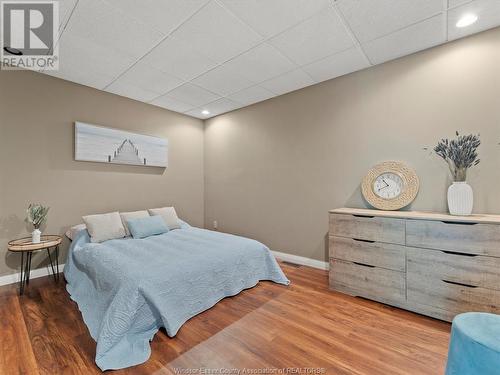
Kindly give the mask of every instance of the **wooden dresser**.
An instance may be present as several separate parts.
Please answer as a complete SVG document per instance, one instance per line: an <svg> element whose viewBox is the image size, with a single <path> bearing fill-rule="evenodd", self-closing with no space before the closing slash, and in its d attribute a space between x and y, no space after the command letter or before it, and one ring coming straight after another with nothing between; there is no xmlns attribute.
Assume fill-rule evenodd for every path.
<svg viewBox="0 0 500 375"><path fill-rule="evenodd" d="M353 295L367 298L451 322L458 313L473 311L500 313L500 216L489 215L455 216L437 213L402 211L384 211L364 209L341 208L329 212L329 245L330 267L329 280L331 289Z"/></svg>

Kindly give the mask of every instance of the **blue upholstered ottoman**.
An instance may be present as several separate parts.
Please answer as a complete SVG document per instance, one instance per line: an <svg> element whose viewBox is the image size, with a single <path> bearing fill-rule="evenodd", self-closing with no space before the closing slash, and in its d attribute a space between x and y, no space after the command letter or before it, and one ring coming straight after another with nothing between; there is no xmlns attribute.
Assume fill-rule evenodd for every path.
<svg viewBox="0 0 500 375"><path fill-rule="evenodd" d="M453 321L446 371L446 375L500 375L500 315L484 313L465 313L456 316Z"/></svg>

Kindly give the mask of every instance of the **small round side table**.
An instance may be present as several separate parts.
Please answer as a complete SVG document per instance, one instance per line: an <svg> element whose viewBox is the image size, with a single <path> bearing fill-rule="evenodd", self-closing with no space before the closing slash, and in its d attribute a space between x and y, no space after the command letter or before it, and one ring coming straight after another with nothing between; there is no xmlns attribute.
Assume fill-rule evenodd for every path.
<svg viewBox="0 0 500 375"><path fill-rule="evenodd" d="M59 278L59 265L58 261L59 253L59 246L62 241L62 237L57 235L42 235L40 243L33 243L29 237L13 240L8 243L8 250L14 252L21 252L21 269L20 292L21 296L24 292L25 285L29 285L31 266L32 253L36 251L47 250L47 252L55 282L58 282ZM52 247L53 251L55 266L50 251Z"/></svg>

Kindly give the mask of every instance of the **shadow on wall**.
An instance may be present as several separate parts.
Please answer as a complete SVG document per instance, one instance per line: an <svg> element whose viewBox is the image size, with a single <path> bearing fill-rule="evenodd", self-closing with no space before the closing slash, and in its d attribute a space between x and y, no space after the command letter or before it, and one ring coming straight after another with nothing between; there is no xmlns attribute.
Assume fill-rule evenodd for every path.
<svg viewBox="0 0 500 375"><path fill-rule="evenodd" d="M358 184L356 188L345 202L344 207L363 208L372 208L366 201L362 195L361 190L361 184ZM329 260L329 232L327 232L324 237L324 249L325 259L328 264ZM332 207L328 209L341 208L339 207Z"/></svg>
<svg viewBox="0 0 500 375"><path fill-rule="evenodd" d="M330 256L329 251L329 233L327 232L324 238L324 244L325 246L324 251L325 255L324 259L326 259L326 262L329 263Z"/></svg>
<svg viewBox="0 0 500 375"><path fill-rule="evenodd" d="M344 207L355 208L363 208L374 209L365 199L361 191L361 183L356 188L345 202ZM324 237L324 252L326 261L329 262L330 255L329 252L329 233L327 232ZM412 204L411 204L401 209L402 210L407 211L411 210ZM339 208L338 206L333 208Z"/></svg>
<svg viewBox="0 0 500 375"><path fill-rule="evenodd" d="M376 209L368 203L364 197L361 191L361 185L360 183L345 203L344 207L355 208L359 208ZM407 206L399 210L401 211L407 211L411 210L413 203L413 202Z"/></svg>
<svg viewBox="0 0 500 375"><path fill-rule="evenodd" d="M167 168L148 166L139 166L119 164L91 162L83 161L75 161L72 157L69 161L65 161L54 156L50 161L51 161L50 165L51 169L73 171L80 171L109 173L132 174L153 175L157 175L159 176L164 174Z"/></svg>
<svg viewBox="0 0 500 375"><path fill-rule="evenodd" d="M22 219L15 215L12 214L8 216L0 219L0 238L5 239L13 239L18 238L20 233L22 233L24 229L28 227L27 223ZM5 244L5 263L10 269L17 270L20 265L20 254L13 253L7 250L7 244Z"/></svg>
<svg viewBox="0 0 500 375"><path fill-rule="evenodd" d="M365 199L362 194L361 189L361 184L359 184L352 194L346 201L344 207L355 208L360 208L375 209ZM436 197L439 202L443 202L446 206L447 198L447 193L448 187L452 184L452 180L449 174L444 182L441 189L435 189L436 193ZM414 203L418 201L418 193L415 200L407 206L404 207L397 211L411 211ZM420 184L420 188L422 190L423 182L421 179ZM429 210L433 210L430 207ZM443 209L446 210L446 207Z"/></svg>
<svg viewBox="0 0 500 375"><path fill-rule="evenodd" d="M24 220L13 214L3 218L0 217L0 238L8 238L12 239L17 237L24 229L28 230L29 234L29 225Z"/></svg>
<svg viewBox="0 0 500 375"><path fill-rule="evenodd" d="M31 225L24 220L13 214L4 218L0 218L0 239L5 239L5 243L4 250L5 248L4 261L8 268L20 272L20 264L21 254L13 252L7 250L7 241L23 237L28 237L33 229ZM38 251L33 253L32 268L33 270L37 268L49 266L49 263L46 251ZM65 259L67 244L63 241L61 248L59 260ZM46 224L43 224L41 228L43 234L46 228Z"/></svg>
<svg viewBox="0 0 500 375"><path fill-rule="evenodd" d="M40 268L48 268L50 264L49 259L47 254L47 250L33 252L33 256L31 266L31 270L33 271ZM20 272L21 262L21 252L16 252L6 251L4 258L5 263L8 267L10 269L16 272ZM66 258L66 249L69 247L63 243L60 248L59 255L59 270L61 273L64 269L60 266ZM51 249L51 255L53 256L54 249Z"/></svg>
<svg viewBox="0 0 500 375"><path fill-rule="evenodd" d="M362 195L361 190L361 184L358 184L358 185L351 195L347 200L345 203L344 207L363 208L370 208L370 205L366 201Z"/></svg>

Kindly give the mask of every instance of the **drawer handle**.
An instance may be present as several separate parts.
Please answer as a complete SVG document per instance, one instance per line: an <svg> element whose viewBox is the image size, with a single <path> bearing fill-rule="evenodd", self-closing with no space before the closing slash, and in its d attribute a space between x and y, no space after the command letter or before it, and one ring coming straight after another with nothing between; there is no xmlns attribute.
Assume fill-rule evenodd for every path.
<svg viewBox="0 0 500 375"><path fill-rule="evenodd" d="M464 225L469 225L469 226L478 224L479 223L469 222L462 222L446 221L442 221L442 223L447 224Z"/></svg>
<svg viewBox="0 0 500 375"><path fill-rule="evenodd" d="M362 242L371 243L375 243L376 241L371 240L367 240L363 239L353 238L354 241Z"/></svg>
<svg viewBox="0 0 500 375"><path fill-rule="evenodd" d="M463 256L470 257L474 257L479 256L476 254L469 254L457 252L449 251L445 251L443 250L442 252L447 254Z"/></svg>
<svg viewBox="0 0 500 375"><path fill-rule="evenodd" d="M362 266L371 268L375 268L375 266L370 265L358 262L353 262L354 264Z"/></svg>
<svg viewBox="0 0 500 375"><path fill-rule="evenodd" d="M470 288L477 288L477 286L461 283L445 280L441 280L446 283L455 285L462 286Z"/></svg>
<svg viewBox="0 0 500 375"><path fill-rule="evenodd" d="M351 215L355 217L366 218L374 218L374 216L364 215L357 214L353 214Z"/></svg>

